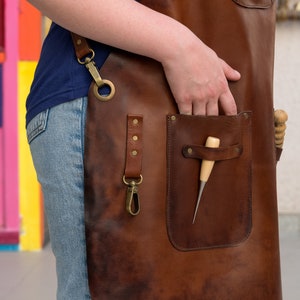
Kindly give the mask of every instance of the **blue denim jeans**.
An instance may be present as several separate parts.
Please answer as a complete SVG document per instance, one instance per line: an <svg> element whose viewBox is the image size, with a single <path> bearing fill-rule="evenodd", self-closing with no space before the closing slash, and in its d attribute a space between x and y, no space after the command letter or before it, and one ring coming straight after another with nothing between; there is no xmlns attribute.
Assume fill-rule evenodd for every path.
<svg viewBox="0 0 300 300"><path fill-rule="evenodd" d="M84 133L87 98L81 98L58 105L39 114L28 124L27 129L28 140L39 182L41 183L44 199L45 212L47 219L52 249L56 259L56 267L58 284L57 295L57 300L77 300L90 299L87 275L84 218L84 180L83 165L84 143Z"/></svg>

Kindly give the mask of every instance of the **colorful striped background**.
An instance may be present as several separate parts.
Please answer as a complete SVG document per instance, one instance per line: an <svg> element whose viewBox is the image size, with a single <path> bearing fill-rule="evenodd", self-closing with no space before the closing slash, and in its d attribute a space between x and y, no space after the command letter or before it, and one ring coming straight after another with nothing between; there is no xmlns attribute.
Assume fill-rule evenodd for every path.
<svg viewBox="0 0 300 300"><path fill-rule="evenodd" d="M0 0L0 129L0 250L38 250L43 247L44 239L44 230L43 205L40 187L37 182L26 138L25 123L25 103L39 55L43 36L44 19L37 10L32 7L26 0Z"/></svg>

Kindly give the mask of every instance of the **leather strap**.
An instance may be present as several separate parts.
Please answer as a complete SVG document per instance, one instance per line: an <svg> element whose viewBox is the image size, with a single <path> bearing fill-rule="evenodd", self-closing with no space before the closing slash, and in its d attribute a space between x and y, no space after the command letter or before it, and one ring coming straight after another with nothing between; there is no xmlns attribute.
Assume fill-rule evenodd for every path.
<svg viewBox="0 0 300 300"><path fill-rule="evenodd" d="M143 121L143 117L139 115L127 115L127 141L126 160L125 173L124 171L123 181L127 186L126 211L133 216L139 215L140 209L140 203L138 191L138 186L142 183L143 179L141 172L142 172L142 158L143 142L142 135Z"/></svg>
<svg viewBox="0 0 300 300"><path fill-rule="evenodd" d="M239 157L242 153L243 152L243 148L242 146L237 144L232 146L215 148L210 148L200 145L188 145L184 146L182 151L185 158L191 158L204 159L213 161L226 160L231 159Z"/></svg>
<svg viewBox="0 0 300 300"><path fill-rule="evenodd" d="M96 98L101 101L107 101L112 99L115 93L115 88L113 83L109 80L101 78L99 71L94 61L95 54L94 50L90 48L86 39L86 38L72 32L71 33L72 40L73 42L74 48L78 62L83 65L87 68L95 83L93 85L93 91ZM99 90L102 88L106 88L105 92Z"/></svg>
<svg viewBox="0 0 300 300"><path fill-rule="evenodd" d="M124 175L126 179L130 178L133 179L140 178L142 171L142 157L143 143L142 139L143 117L140 115L127 115L127 143L126 164L125 171Z"/></svg>
<svg viewBox="0 0 300 300"><path fill-rule="evenodd" d="M75 51L76 55L76 57L80 60L86 56L91 53L91 50L86 39L86 38L72 32L71 31L71 35Z"/></svg>

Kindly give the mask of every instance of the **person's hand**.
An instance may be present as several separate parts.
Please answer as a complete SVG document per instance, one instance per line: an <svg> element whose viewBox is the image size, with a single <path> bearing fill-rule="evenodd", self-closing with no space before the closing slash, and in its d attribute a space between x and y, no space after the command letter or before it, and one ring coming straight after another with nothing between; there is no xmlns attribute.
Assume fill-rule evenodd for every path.
<svg viewBox="0 0 300 300"><path fill-rule="evenodd" d="M180 114L209 115L219 115L219 104L226 115L233 115L237 113L237 109L236 104L228 85L228 81L236 81L240 79L240 74L229 66L226 62L219 58L214 51L197 39L194 43L182 52L178 51L178 57L176 54L176 50L174 50L174 56L167 63L163 63L165 74L178 107Z"/></svg>
<svg viewBox="0 0 300 300"><path fill-rule="evenodd" d="M137 1L127 0L119 1L93 0L77 1L75 6L72 0L28 0L52 20L66 28L90 39L118 48L152 58L162 63L170 87L181 114L210 115L218 115L220 106L225 114L232 115L237 113L236 105L228 86L228 80L238 80L241 75L219 58L213 50L208 47L192 32L186 26L171 18L147 7ZM83 14L87 7L94 7L88 14Z"/></svg>

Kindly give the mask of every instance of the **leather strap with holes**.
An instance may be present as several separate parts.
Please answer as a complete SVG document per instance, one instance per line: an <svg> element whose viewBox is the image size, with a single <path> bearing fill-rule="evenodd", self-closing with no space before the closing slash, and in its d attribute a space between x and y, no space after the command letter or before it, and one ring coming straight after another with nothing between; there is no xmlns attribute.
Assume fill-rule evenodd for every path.
<svg viewBox="0 0 300 300"><path fill-rule="evenodd" d="M71 33L72 39L76 55L76 57L80 60L91 53L91 50L86 39L86 38L72 32Z"/></svg>
<svg viewBox="0 0 300 300"><path fill-rule="evenodd" d="M126 161L125 172L124 174L125 178L140 178L142 171L142 159L143 141L142 137L143 121L143 117L140 115L127 115L127 146Z"/></svg>

